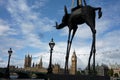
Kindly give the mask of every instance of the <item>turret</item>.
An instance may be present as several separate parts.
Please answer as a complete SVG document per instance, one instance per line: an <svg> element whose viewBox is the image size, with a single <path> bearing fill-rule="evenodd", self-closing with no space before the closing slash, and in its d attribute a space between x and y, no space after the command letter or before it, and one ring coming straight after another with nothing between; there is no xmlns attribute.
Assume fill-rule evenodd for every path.
<svg viewBox="0 0 120 80"><path fill-rule="evenodd" d="M27 55L25 55L24 66L24 68L31 67L32 57L31 55L31 58L29 54Z"/></svg>

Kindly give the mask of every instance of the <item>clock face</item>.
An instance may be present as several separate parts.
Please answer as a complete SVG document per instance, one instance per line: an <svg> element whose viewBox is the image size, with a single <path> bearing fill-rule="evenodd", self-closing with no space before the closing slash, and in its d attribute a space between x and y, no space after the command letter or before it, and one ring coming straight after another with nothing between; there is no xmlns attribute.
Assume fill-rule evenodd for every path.
<svg viewBox="0 0 120 80"><path fill-rule="evenodd" d="M75 60L75 58L72 58L72 60Z"/></svg>

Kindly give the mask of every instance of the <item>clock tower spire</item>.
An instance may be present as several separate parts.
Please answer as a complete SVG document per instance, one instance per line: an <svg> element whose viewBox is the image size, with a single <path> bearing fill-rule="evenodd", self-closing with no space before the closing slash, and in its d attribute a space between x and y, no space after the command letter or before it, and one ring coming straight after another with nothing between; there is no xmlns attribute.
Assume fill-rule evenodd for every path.
<svg viewBox="0 0 120 80"><path fill-rule="evenodd" d="M75 75L77 72L77 59L76 52L74 51L72 56L71 59L71 65L70 74Z"/></svg>

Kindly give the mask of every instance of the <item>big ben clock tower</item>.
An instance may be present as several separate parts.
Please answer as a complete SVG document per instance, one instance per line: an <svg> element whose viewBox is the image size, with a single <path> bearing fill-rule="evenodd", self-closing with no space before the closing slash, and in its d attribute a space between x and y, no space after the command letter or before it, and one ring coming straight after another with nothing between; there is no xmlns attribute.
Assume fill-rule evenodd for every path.
<svg viewBox="0 0 120 80"><path fill-rule="evenodd" d="M77 59L76 52L74 51L72 56L71 59L71 65L70 74L75 75L77 71Z"/></svg>

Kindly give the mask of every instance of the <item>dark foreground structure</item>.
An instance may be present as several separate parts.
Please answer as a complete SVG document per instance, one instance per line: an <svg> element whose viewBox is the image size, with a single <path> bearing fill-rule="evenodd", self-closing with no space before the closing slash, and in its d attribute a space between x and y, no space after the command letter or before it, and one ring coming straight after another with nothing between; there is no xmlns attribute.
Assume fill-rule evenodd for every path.
<svg viewBox="0 0 120 80"><path fill-rule="evenodd" d="M33 78L35 79L31 78L26 77L28 78L23 77L25 78L22 77L21 79L20 77L16 79L10 79L13 80L22 80L20 79L25 80L23 79L27 80L25 79L29 80L33 79L31 80L110 80L110 77L106 76L87 76L81 75L83 76L77 75L47 75L49 76L44 77L46 76L39 76L39 78ZM0 80L6 80L8 79L2 78L0 78Z"/></svg>
<svg viewBox="0 0 120 80"><path fill-rule="evenodd" d="M48 77L49 79L47 80L110 80L110 77L108 76L98 76L84 75L61 75L56 74L52 75L48 75Z"/></svg>
<svg viewBox="0 0 120 80"><path fill-rule="evenodd" d="M17 72L18 77L14 78L11 78L11 80L22 80L20 79L25 80L23 79L27 80L25 79L29 80L33 79L31 80L110 80L110 77L108 76L100 76L86 75L76 75L62 74L50 74L36 73L32 73L34 74L37 76L35 77L33 77L30 75L31 73L19 72ZM8 80L3 76L5 75L1 73L0 76L0 80Z"/></svg>

